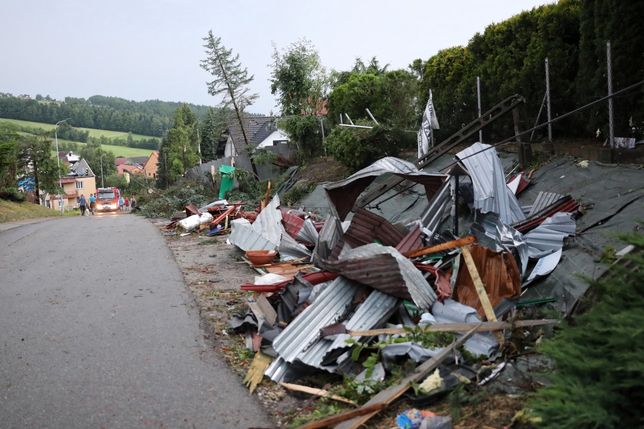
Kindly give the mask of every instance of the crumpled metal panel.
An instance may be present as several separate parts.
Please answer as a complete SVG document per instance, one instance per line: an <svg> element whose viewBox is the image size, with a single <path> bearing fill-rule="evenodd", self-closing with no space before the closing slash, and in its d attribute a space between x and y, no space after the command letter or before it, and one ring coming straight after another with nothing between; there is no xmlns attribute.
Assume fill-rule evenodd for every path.
<svg viewBox="0 0 644 429"><path fill-rule="evenodd" d="M548 207L564 197L564 195L552 192L540 191L530 209L528 216L529 217Z"/></svg>
<svg viewBox="0 0 644 429"><path fill-rule="evenodd" d="M436 294L419 270L415 267L411 261L398 252L395 248L375 243L371 243L354 249L344 249L338 261L323 261L324 268L330 271L339 272L341 275L384 292L404 299L411 298L418 307L425 309L429 308L436 299Z"/></svg>
<svg viewBox="0 0 644 429"><path fill-rule="evenodd" d="M453 204L452 201L450 189L451 189L450 182L447 180L430 201L429 205L421 217L421 221L424 227L428 229L433 234L440 225L449 215L449 213Z"/></svg>
<svg viewBox="0 0 644 429"><path fill-rule="evenodd" d="M414 250L418 249L423 246L422 237L422 230L421 225L417 222L415 226L412 226L408 234L397 244L395 248L401 253L405 253Z"/></svg>
<svg viewBox="0 0 644 429"><path fill-rule="evenodd" d="M474 207L483 213L492 212L499 214L501 222L510 224L524 220L525 216L515 196L506 184L503 167L495 149L490 144L476 143L457 153L456 156L465 167L472 181L474 190Z"/></svg>
<svg viewBox="0 0 644 429"><path fill-rule="evenodd" d="M300 259L304 258L310 260L311 256L311 252L303 245L299 243L292 237L288 234L282 234L281 241L278 249L280 256L280 260L285 261Z"/></svg>
<svg viewBox="0 0 644 429"><path fill-rule="evenodd" d="M354 247L374 242L374 240L378 240L383 244L389 246L397 246L405 235L384 218L376 214L361 208L356 209L349 227L344 236L345 241L350 245Z"/></svg>
<svg viewBox="0 0 644 429"><path fill-rule="evenodd" d="M277 243L273 243L261 234L254 230L248 220L242 218L231 220L231 226L232 230L229 239L230 242L244 251L251 250L273 250L277 247Z"/></svg>
<svg viewBox="0 0 644 429"><path fill-rule="evenodd" d="M416 183L419 183L424 185L428 200L433 196L447 179L448 175L440 173L427 173L420 170L413 164L398 158L392 157L385 157L377 161L343 180L329 184L323 185L326 191L330 201L334 207L339 218L343 220L353 207L358 197L372 182L377 177L387 174L393 174Z"/></svg>
<svg viewBox="0 0 644 429"><path fill-rule="evenodd" d="M291 364L297 357L313 345L320 336L320 329L342 319L349 310L354 295L359 286L344 277L338 277L317 296L314 302L289 324L273 342L273 347L280 357Z"/></svg>
<svg viewBox="0 0 644 429"><path fill-rule="evenodd" d="M280 357L276 358L272 362L266 370L264 374L270 378L274 382L278 383L283 380L285 374L287 373L289 364L285 360Z"/></svg>
<svg viewBox="0 0 644 429"><path fill-rule="evenodd" d="M255 231L261 234L273 243L279 244L281 236L284 231L283 227L281 223L282 219L281 211L279 210L280 202L279 196L276 194L268 205L261 211L252 225Z"/></svg>
<svg viewBox="0 0 644 429"><path fill-rule="evenodd" d="M471 227L471 232L476 238L478 243L497 252L507 251L512 253L519 258L521 272L522 276L525 274L530 257L525 237L521 233L510 226L500 222L498 214L493 213L488 213L477 216L475 223Z"/></svg>
<svg viewBox="0 0 644 429"><path fill-rule="evenodd" d="M382 325L396 310L398 306L398 301L395 297L373 290L367 298L357 309L354 313L344 324L346 330L368 330ZM357 341L361 337L352 337L346 334L339 334L333 339L321 339L306 352L298 357L298 360L308 365L332 372L334 372L335 365L329 366L322 365L323 360L328 353L339 348L346 348L350 347L345 341L352 338Z"/></svg>
<svg viewBox="0 0 644 429"><path fill-rule="evenodd" d="M548 218L539 226L524 235L525 239L527 243L529 256L533 258L538 258L562 249L564 238L575 234L576 230L576 222L572 217L572 213L563 212L559 212Z"/></svg>
<svg viewBox="0 0 644 429"><path fill-rule="evenodd" d="M431 311L435 321L431 325L451 323L477 323L481 321L475 309L451 299L445 299L442 303L437 301L433 306ZM464 346L467 351L476 355L484 355L489 356L495 352L498 347L498 343L495 337L490 333L475 333L465 342Z"/></svg>
<svg viewBox="0 0 644 429"><path fill-rule="evenodd" d="M319 265L321 259L331 259L331 255L337 244L343 241L343 233L340 221L335 216L329 215L319 233L317 242L313 252L313 262Z"/></svg>

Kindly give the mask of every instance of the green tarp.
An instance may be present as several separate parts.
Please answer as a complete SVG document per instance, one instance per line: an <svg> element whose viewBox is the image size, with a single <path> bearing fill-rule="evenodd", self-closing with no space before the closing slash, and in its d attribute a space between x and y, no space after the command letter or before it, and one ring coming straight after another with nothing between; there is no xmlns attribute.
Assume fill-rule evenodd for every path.
<svg viewBox="0 0 644 429"><path fill-rule="evenodd" d="M222 178L221 182L219 194L219 199L225 199L227 193L232 189L234 182L233 176L235 171L235 167L227 165L222 165L218 168Z"/></svg>

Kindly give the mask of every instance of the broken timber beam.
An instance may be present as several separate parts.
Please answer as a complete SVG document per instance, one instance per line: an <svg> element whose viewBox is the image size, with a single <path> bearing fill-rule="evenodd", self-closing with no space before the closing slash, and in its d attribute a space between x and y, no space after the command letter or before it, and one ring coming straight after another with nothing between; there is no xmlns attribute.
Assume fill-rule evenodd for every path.
<svg viewBox="0 0 644 429"><path fill-rule="evenodd" d="M501 330L559 324L561 322L556 319L537 319L535 320L522 320L511 322L505 322L501 321L493 322L471 323L452 323L431 325L423 328L423 332L466 332L473 328L477 328L475 332L484 332L497 331ZM384 328L380 329L347 331L347 335L354 336L367 337L381 335L404 335L410 333L409 329L401 328Z"/></svg>
<svg viewBox="0 0 644 429"><path fill-rule="evenodd" d="M448 250L453 248L467 246L472 244L476 242L476 238L470 235L465 237L432 246L422 248L408 252L404 253L403 255L409 258L413 258L439 252Z"/></svg>
<svg viewBox="0 0 644 429"><path fill-rule="evenodd" d="M344 397L337 395L333 394L326 390L297 384L281 382L279 384L289 390L305 393L321 397L329 398L330 399L352 405L353 406L358 406L357 403Z"/></svg>
<svg viewBox="0 0 644 429"><path fill-rule="evenodd" d="M474 260L468 247L463 247L462 254L476 291L484 311L486 317L488 321L495 322L497 319L481 278L479 274Z"/></svg>

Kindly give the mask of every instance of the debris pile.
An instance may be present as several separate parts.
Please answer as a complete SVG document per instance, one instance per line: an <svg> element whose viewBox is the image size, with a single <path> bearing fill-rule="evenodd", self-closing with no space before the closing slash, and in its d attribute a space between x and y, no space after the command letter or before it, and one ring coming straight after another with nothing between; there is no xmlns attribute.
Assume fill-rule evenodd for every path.
<svg viewBox="0 0 644 429"><path fill-rule="evenodd" d="M477 143L456 154L457 164L447 173L428 173L401 159L386 157L340 181L325 185L331 212L322 223L309 213L283 208L277 195L254 218L240 214L239 205L218 201L195 211L177 227L220 227L223 219L231 218L219 231L232 230L228 240L243 251L275 251L279 261L253 265L259 274L254 283L241 285L241 290L255 292L248 299L249 312L231 318L230 328L246 334L248 346L257 352L252 374L247 377L248 384L256 387L264 374L274 381L319 396L333 396L318 389L297 384L304 374L319 370L367 383L386 383L394 367L406 361L418 365L411 375L395 382L353 413L344 415L348 427L356 427L417 383L423 386L423 395L451 388L461 382L483 377L462 362L495 362L502 354L513 330L556 323L552 320L520 320L521 295L536 279L552 272L561 259L565 237L574 235L580 204L568 195L541 193L531 206L521 206L515 196L529 186L530 174L519 173L507 180L500 159L492 146ZM367 207L368 203L382 196L394 201L400 191L415 188L427 199L426 209L415 219L405 222L385 218ZM465 235L458 236L458 207L465 201L474 217ZM340 414L330 425L343 422ZM214 219L205 219L204 212L212 214ZM445 221L451 216L452 226Z"/></svg>

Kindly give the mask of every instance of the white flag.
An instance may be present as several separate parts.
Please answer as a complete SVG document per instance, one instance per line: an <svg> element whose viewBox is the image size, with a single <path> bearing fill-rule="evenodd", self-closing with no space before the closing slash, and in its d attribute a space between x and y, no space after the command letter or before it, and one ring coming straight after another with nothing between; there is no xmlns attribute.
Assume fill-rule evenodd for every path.
<svg viewBox="0 0 644 429"><path fill-rule="evenodd" d="M418 159L424 158L428 153L430 147L434 145L433 133L433 129L439 129L439 123L434 109L431 89L429 92L429 98L423 114L421 125L417 135L418 149Z"/></svg>

